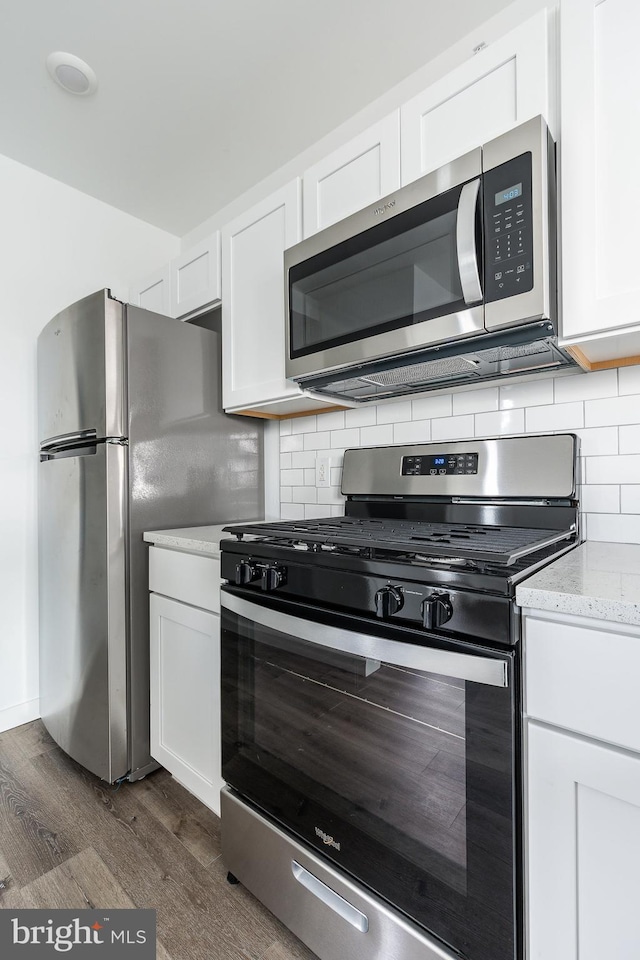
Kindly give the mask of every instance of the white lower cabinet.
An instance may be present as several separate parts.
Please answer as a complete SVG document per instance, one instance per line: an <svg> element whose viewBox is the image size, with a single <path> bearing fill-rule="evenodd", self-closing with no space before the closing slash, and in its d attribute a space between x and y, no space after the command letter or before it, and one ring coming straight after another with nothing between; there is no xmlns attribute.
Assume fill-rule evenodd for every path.
<svg viewBox="0 0 640 960"><path fill-rule="evenodd" d="M529 960L636 960L640 955L640 932L636 917L640 895L640 728L636 689L640 651L638 628L566 615L558 618L535 612L525 618L525 679L527 815L526 842Z"/></svg>
<svg viewBox="0 0 640 960"><path fill-rule="evenodd" d="M636 960L640 955L640 930L636 919L640 895L640 756L530 721L528 728L528 761L529 939L530 945L529 960L601 960L608 957L617 960Z"/></svg>
<svg viewBox="0 0 640 960"><path fill-rule="evenodd" d="M208 593L211 599L204 600L211 609L204 609L152 591L150 597L150 701L151 755L191 792L216 813L220 813L221 765L220 692L220 625L219 608L219 560L151 547L150 588L180 594L184 586L193 591L192 571L187 569L172 581L161 579L171 568L180 571L181 562L200 561L203 577L207 572L204 565L209 565Z"/></svg>

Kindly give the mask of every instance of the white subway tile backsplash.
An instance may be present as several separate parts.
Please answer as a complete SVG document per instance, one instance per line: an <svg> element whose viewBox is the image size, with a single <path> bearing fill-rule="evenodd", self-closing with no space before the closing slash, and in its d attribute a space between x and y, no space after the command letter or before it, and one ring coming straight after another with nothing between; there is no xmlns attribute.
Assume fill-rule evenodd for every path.
<svg viewBox="0 0 640 960"><path fill-rule="evenodd" d="M640 396L623 396L615 398L585 401L585 426L592 427L607 425L618 425L636 423L640 422Z"/></svg>
<svg viewBox="0 0 640 960"><path fill-rule="evenodd" d="M292 453L292 468L306 468L315 467L316 451L309 450L305 451L300 451Z"/></svg>
<svg viewBox="0 0 640 960"><path fill-rule="evenodd" d="M304 471L300 469L293 469L281 471L281 484L291 486L304 484Z"/></svg>
<svg viewBox="0 0 640 960"><path fill-rule="evenodd" d="M608 427L590 428L580 429L576 431L580 439L580 450L581 456L606 456L618 454L618 428L613 426ZM624 451L621 448L620 452L637 452L632 450Z"/></svg>
<svg viewBox="0 0 640 960"><path fill-rule="evenodd" d="M377 424L395 423L410 420L412 415L410 399L386 404L382 404L377 407Z"/></svg>
<svg viewBox="0 0 640 960"><path fill-rule="evenodd" d="M581 509L586 513L619 513L621 508L620 501L620 487L615 485L586 484L582 486L580 502Z"/></svg>
<svg viewBox="0 0 640 960"><path fill-rule="evenodd" d="M620 488L621 492L621 512L635 514L640 514L640 483L632 485L624 485Z"/></svg>
<svg viewBox="0 0 640 960"><path fill-rule="evenodd" d="M345 426L348 428L375 425L377 421L375 404L356 408L345 411Z"/></svg>
<svg viewBox="0 0 640 960"><path fill-rule="evenodd" d="M317 487L297 486L292 487L292 501L295 503L317 503Z"/></svg>
<svg viewBox="0 0 640 960"><path fill-rule="evenodd" d="M640 453L640 425L625 425L619 427L619 452L622 454L627 454Z"/></svg>
<svg viewBox="0 0 640 960"><path fill-rule="evenodd" d="M452 415L452 398L451 394L444 394L412 400L412 419L417 420L432 419L438 417L447 417Z"/></svg>
<svg viewBox="0 0 640 960"><path fill-rule="evenodd" d="M323 431L330 430L328 431L343 429L345 425L345 412L341 410L339 411L334 411L320 415L318 419L318 428Z"/></svg>
<svg viewBox="0 0 640 960"><path fill-rule="evenodd" d="M303 449L303 435L286 435L280 437L280 450L282 453L286 452L299 451Z"/></svg>
<svg viewBox="0 0 640 960"><path fill-rule="evenodd" d="M619 387L618 391L621 396L627 395L640 394L640 366L638 365L619 367L618 372Z"/></svg>
<svg viewBox="0 0 640 960"><path fill-rule="evenodd" d="M499 396L497 387L493 387L465 392L453 395L453 414L458 415L498 410L499 406Z"/></svg>
<svg viewBox="0 0 640 960"><path fill-rule="evenodd" d="M576 431L581 439L582 510L583 530L590 539L625 542L640 542L640 366L509 383L452 394L440 394L376 405L369 404L353 409L280 421L280 498L282 519L297 519L344 515L344 499L340 493L344 448L349 447L441 441L509 434ZM330 457L331 486L317 489L315 469L317 456Z"/></svg>
<svg viewBox="0 0 640 960"><path fill-rule="evenodd" d="M640 515L624 514L595 514L588 514L588 535L589 539L597 541L628 543L640 543Z"/></svg>
<svg viewBox="0 0 640 960"><path fill-rule="evenodd" d="M588 484L608 483L629 484L640 483L640 455L619 455L615 457L586 457L586 480Z"/></svg>
<svg viewBox="0 0 640 960"><path fill-rule="evenodd" d="M316 415L310 415L312 416L298 417L293 420L292 431L295 434L315 432L318 428L318 419Z"/></svg>
<svg viewBox="0 0 640 960"><path fill-rule="evenodd" d="M384 445L393 443L393 424L384 424L379 426L362 427L360 431L361 437L361 443L363 446L378 445Z"/></svg>
<svg viewBox="0 0 640 960"><path fill-rule="evenodd" d="M453 440L473 437L474 433L474 419L473 415L467 415L463 416L454 416L432 420L432 440L437 441Z"/></svg>
<svg viewBox="0 0 640 960"><path fill-rule="evenodd" d="M344 503L344 499L341 494L339 487L332 486L325 488L319 488L317 492L317 500L319 504L335 504Z"/></svg>
<svg viewBox="0 0 640 960"><path fill-rule="evenodd" d="M479 413L475 415L475 435L479 437L510 434L523 433L525 417L523 409L508 409L495 412L485 413Z"/></svg>
<svg viewBox="0 0 640 960"><path fill-rule="evenodd" d="M584 426L584 406L582 402L574 402L572 403L555 404L548 406L539 406L526 410L525 421L525 429L530 433L547 432L578 429ZM596 402L606 402L604 401L592 401Z"/></svg>
<svg viewBox="0 0 640 960"><path fill-rule="evenodd" d="M304 508L303 504L293 503L283 503L281 506L281 518L287 520L300 520L304 519Z"/></svg>
<svg viewBox="0 0 640 960"><path fill-rule="evenodd" d="M330 508L326 505L305 504L304 509L304 518L308 520L319 519L330 516Z"/></svg>
<svg viewBox="0 0 640 960"><path fill-rule="evenodd" d="M318 433L307 433L303 435L304 445L304 450L317 450L331 447L330 446L330 432L320 432Z"/></svg>
<svg viewBox="0 0 640 960"><path fill-rule="evenodd" d="M407 422L394 424L393 433L393 442L398 444L421 443L429 442L431 438L431 420L415 420Z"/></svg>
<svg viewBox="0 0 640 960"><path fill-rule="evenodd" d="M527 382L501 385L499 389L499 400L501 409L522 408L553 403L554 395L554 379L546 379Z"/></svg>
<svg viewBox="0 0 640 960"><path fill-rule="evenodd" d="M340 448L343 450L347 447L360 445L360 429L354 428L331 431L331 447Z"/></svg>
<svg viewBox="0 0 640 960"><path fill-rule="evenodd" d="M563 403L580 400L588 400L602 398L617 397L618 391L617 369L608 369L589 373L585 373L555 379L555 403Z"/></svg>

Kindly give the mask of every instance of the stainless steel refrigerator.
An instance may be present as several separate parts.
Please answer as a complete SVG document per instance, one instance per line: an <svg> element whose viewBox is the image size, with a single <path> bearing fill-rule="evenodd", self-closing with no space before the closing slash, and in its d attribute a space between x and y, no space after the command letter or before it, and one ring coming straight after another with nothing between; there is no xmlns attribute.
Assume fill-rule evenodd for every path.
<svg viewBox="0 0 640 960"><path fill-rule="evenodd" d="M157 766L149 755L149 636L147 548L142 539L143 531L261 517L263 506L262 426L258 420L224 415L221 409L219 334L118 302L104 289L74 304L51 320L38 337L39 499L40 712L50 735L71 757L107 782L126 776L136 780Z"/></svg>

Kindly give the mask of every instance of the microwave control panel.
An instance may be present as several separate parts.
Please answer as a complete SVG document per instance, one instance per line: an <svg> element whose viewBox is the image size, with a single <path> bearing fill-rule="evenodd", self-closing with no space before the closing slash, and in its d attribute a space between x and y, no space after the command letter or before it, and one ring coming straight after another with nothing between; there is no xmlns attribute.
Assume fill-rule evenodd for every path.
<svg viewBox="0 0 640 960"><path fill-rule="evenodd" d="M485 254L485 301L491 302L529 291L533 288L533 264L532 260L533 238L531 153L526 153L486 172L483 177L483 197L485 232L484 242Z"/></svg>
<svg viewBox="0 0 640 960"><path fill-rule="evenodd" d="M402 456L402 476L434 476L457 475L476 475L478 471L478 453L457 453L426 456Z"/></svg>

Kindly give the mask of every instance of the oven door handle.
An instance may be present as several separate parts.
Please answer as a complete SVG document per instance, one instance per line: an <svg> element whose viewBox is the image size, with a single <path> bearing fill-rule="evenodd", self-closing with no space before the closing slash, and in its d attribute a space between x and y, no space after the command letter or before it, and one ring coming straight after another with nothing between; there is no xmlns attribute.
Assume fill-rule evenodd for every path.
<svg viewBox="0 0 640 960"><path fill-rule="evenodd" d="M479 178L464 184L459 197L456 227L456 243L460 280L465 304L471 305L480 302L482 298L482 289L479 273L479 261L476 240L476 214L480 182Z"/></svg>
<svg viewBox="0 0 640 960"><path fill-rule="evenodd" d="M221 607L259 625L323 647L366 659L384 662L391 665L435 673L443 676L500 687L509 687L507 660L457 652L381 638L358 632L330 626L283 613L222 590L221 595Z"/></svg>

